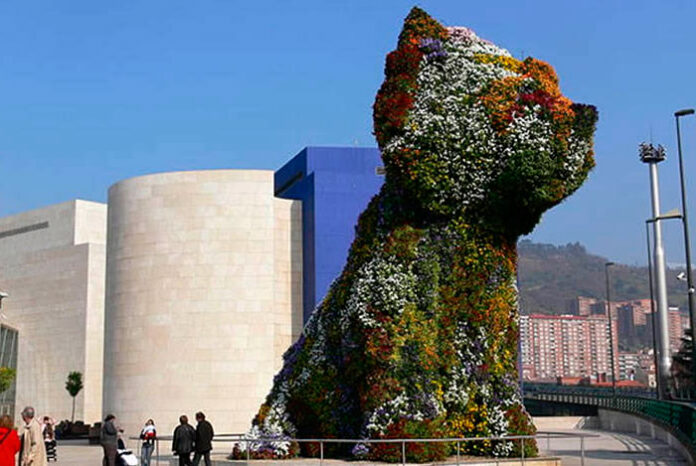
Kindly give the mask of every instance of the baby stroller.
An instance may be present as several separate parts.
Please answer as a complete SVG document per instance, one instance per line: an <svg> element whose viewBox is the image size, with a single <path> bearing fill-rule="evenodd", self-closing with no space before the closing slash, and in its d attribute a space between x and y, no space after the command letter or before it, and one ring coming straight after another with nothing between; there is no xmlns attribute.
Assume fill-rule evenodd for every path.
<svg viewBox="0 0 696 466"><path fill-rule="evenodd" d="M56 440L45 440L45 444L46 456L47 462L53 461L56 462L57 460Z"/></svg>
<svg viewBox="0 0 696 466"><path fill-rule="evenodd" d="M50 417L46 416L43 419L42 432L45 448L46 454L46 458L47 462L53 461L57 462L56 440L55 439L54 421Z"/></svg>
<svg viewBox="0 0 696 466"><path fill-rule="evenodd" d="M138 460L135 454L130 449L126 449L125 445L122 439L118 438L118 446L117 453L116 464L120 466L138 466Z"/></svg>

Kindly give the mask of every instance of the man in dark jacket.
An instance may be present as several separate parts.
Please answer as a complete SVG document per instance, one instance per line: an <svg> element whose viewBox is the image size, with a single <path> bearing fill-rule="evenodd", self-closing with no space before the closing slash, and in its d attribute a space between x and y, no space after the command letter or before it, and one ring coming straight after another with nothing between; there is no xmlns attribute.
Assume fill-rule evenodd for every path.
<svg viewBox="0 0 696 466"><path fill-rule="evenodd" d="M105 417L100 434L100 442L104 451L104 464L107 466L116 466L116 462L118 443L118 434L120 429L115 425L116 419L113 414L110 414Z"/></svg>
<svg viewBox="0 0 696 466"><path fill-rule="evenodd" d="M197 424L196 431L195 453L193 461L193 466L198 466L198 465L202 456L205 461L205 466L211 466L210 453L212 449L212 442L214 435L213 426L205 418L205 414L199 411L196 415Z"/></svg>
<svg viewBox="0 0 696 466"><path fill-rule="evenodd" d="M180 425L176 427L173 436L172 449L175 455L179 455L179 466L191 466L191 453L194 449L196 433L192 426L188 424L188 419L186 415L183 415L179 417Z"/></svg>

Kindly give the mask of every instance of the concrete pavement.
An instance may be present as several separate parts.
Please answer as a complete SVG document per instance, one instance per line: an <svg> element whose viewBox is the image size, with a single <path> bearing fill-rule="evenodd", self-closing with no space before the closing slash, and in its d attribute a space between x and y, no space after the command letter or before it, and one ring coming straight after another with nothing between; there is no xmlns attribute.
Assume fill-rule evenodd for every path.
<svg viewBox="0 0 696 466"><path fill-rule="evenodd" d="M679 452L660 440L629 434L588 430L577 431L569 430L557 431L559 432L596 434L598 438L585 438L584 442L585 454L585 466L688 466L688 462L681 456ZM554 438L549 441L543 439L538 442L542 453L561 457L563 466L581 466L580 455L580 440L576 438Z"/></svg>

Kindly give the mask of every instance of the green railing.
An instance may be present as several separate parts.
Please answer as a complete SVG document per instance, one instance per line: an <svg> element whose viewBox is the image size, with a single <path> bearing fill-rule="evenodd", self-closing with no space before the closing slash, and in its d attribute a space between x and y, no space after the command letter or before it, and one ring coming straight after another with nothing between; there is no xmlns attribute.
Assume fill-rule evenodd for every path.
<svg viewBox="0 0 696 466"><path fill-rule="evenodd" d="M676 401L655 400L653 392L643 390L635 391L618 390L615 398L611 389L587 387L571 387L548 384L524 384L524 397L528 399L571 404L588 405L632 414L653 422L673 434L691 453L692 457L696 457L696 408L694 404Z"/></svg>

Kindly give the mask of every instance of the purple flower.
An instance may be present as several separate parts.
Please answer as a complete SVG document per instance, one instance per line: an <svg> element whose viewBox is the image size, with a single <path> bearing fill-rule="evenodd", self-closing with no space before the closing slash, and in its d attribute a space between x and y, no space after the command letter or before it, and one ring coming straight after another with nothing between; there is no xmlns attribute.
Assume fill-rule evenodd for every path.
<svg viewBox="0 0 696 466"><path fill-rule="evenodd" d="M425 53L428 60L433 60L441 58L445 58L447 54L445 50L443 50L442 43L440 40L431 38L423 38L419 44L419 48Z"/></svg>
<svg viewBox="0 0 696 466"><path fill-rule="evenodd" d="M352 452L353 455L358 458L366 458L369 453L369 447L366 445L362 443L358 443L353 447Z"/></svg>

